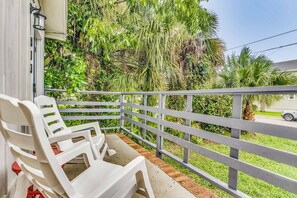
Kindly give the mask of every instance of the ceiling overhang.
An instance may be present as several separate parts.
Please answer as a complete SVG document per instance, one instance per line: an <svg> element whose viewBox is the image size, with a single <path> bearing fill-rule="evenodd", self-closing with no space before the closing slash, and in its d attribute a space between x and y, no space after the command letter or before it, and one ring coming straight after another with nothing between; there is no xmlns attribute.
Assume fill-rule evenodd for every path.
<svg viewBox="0 0 297 198"><path fill-rule="evenodd" d="M41 0L40 3L43 11L46 17L45 26L46 30L45 31L45 37L47 38L65 41L67 37L67 25L68 5L68 1L66 0Z"/></svg>

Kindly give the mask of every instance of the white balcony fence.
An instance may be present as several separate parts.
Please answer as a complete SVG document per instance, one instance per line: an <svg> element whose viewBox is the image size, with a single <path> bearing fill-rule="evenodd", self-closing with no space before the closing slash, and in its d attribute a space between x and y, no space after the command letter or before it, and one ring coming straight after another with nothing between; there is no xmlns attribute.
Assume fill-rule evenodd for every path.
<svg viewBox="0 0 297 198"><path fill-rule="evenodd" d="M284 86L280 87L265 87L247 88L221 89L193 91L138 92L129 93L111 92L83 91L78 93L79 97L75 94L66 101L57 100L60 107L60 111L64 116L64 120L75 121L99 120L104 130L117 130L130 135L153 148L156 149L156 156L161 158L165 155L202 177L233 196L238 197L249 197L237 189L238 183L238 173L239 171L291 192L297 194L297 181L288 177L272 172L240 160L239 151L243 151L269 159L277 162L295 167L297 167L297 154L269 147L240 139L241 131L249 131L276 137L297 141L297 128L265 123L247 121L242 119L242 103L244 95L287 94L297 93L297 86ZM206 96L209 95L227 95L233 98L232 111L232 117L223 117L193 113L193 97ZM206 172L201 170L189 163L189 152L190 150L223 164L229 167L228 184L222 181ZM226 155L201 146L190 141L190 136L195 136L230 147L230 154ZM192 122L197 122L211 124L226 127L231 129L231 135L227 136L203 130L199 128L192 126ZM173 110L169 108L165 108L166 96L179 96L185 99L185 108L182 110ZM163 143L164 139L168 140L182 147L184 151L183 160L163 148ZM63 95L65 96L65 90L46 89L46 94L56 96L58 100ZM165 129L172 129L184 133L183 139L167 132ZM178 123L167 120L165 116L170 116L184 120L184 123ZM155 141L150 141L147 137L146 133L152 133L156 137ZM148 103L148 97L155 98L155 106L150 106ZM81 101L85 98L92 98L92 101ZM134 130L139 128L138 133ZM109 115L98 115L104 113Z"/></svg>

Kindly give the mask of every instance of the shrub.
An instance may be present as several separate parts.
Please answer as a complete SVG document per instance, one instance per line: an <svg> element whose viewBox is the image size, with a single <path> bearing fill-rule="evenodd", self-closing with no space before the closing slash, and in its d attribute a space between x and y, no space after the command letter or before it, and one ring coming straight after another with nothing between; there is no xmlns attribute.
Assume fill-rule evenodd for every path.
<svg viewBox="0 0 297 198"><path fill-rule="evenodd" d="M232 115L232 97L230 96L195 96L193 99L193 112L208 115L210 115L222 117L231 117ZM226 134L224 133L230 132L230 129L225 127L204 123L200 123L200 125L201 129L212 132L222 134Z"/></svg>

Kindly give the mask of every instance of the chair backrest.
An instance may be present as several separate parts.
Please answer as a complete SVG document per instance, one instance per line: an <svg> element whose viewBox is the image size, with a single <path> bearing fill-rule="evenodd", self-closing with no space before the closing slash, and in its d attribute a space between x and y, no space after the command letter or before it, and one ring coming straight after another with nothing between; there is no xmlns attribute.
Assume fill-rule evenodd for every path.
<svg viewBox="0 0 297 198"><path fill-rule="evenodd" d="M62 134L71 133L68 129L63 120L57 106L55 99L47 96L41 95L34 99L34 102L39 109L42 115L42 119L44 124L45 130L47 132L48 136L53 136L56 134ZM65 150L73 146L73 142L70 140L65 140L67 141L59 142L58 145L60 150Z"/></svg>
<svg viewBox="0 0 297 198"><path fill-rule="evenodd" d="M44 131L44 127L40 112L36 106L31 101L20 101L14 98L1 94L0 95L0 130L8 144L9 147L15 159L25 175L31 183L41 191L45 195L49 197L58 197L61 195L74 195L75 192L63 170L59 164L52 150L49 142ZM20 131L21 126L29 126L31 134L26 134ZM35 152L36 156L29 153L28 151Z"/></svg>
<svg viewBox="0 0 297 198"><path fill-rule="evenodd" d="M43 119L45 126L46 132L47 132L49 136L53 136L54 134L64 130L67 129L67 128L59 112L55 99L47 96L41 95L35 98L34 97L34 102L39 109L43 117Z"/></svg>

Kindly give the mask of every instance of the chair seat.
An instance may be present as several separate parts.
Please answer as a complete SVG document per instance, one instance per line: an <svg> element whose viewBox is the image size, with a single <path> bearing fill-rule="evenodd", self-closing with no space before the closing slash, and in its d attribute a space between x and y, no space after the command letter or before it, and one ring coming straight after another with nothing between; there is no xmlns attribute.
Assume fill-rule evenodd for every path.
<svg viewBox="0 0 297 198"><path fill-rule="evenodd" d="M74 179L71 182L74 187L75 190L81 194L84 195L88 194L98 189L102 184L106 183L106 181L110 179L123 169L123 167L118 165L113 164L100 160L96 160L92 167L90 167ZM130 181L127 181L126 185L121 189L117 192L115 197L118 195L125 197L128 193L131 194L131 192L135 192L136 183L136 179L135 177L130 179Z"/></svg>

